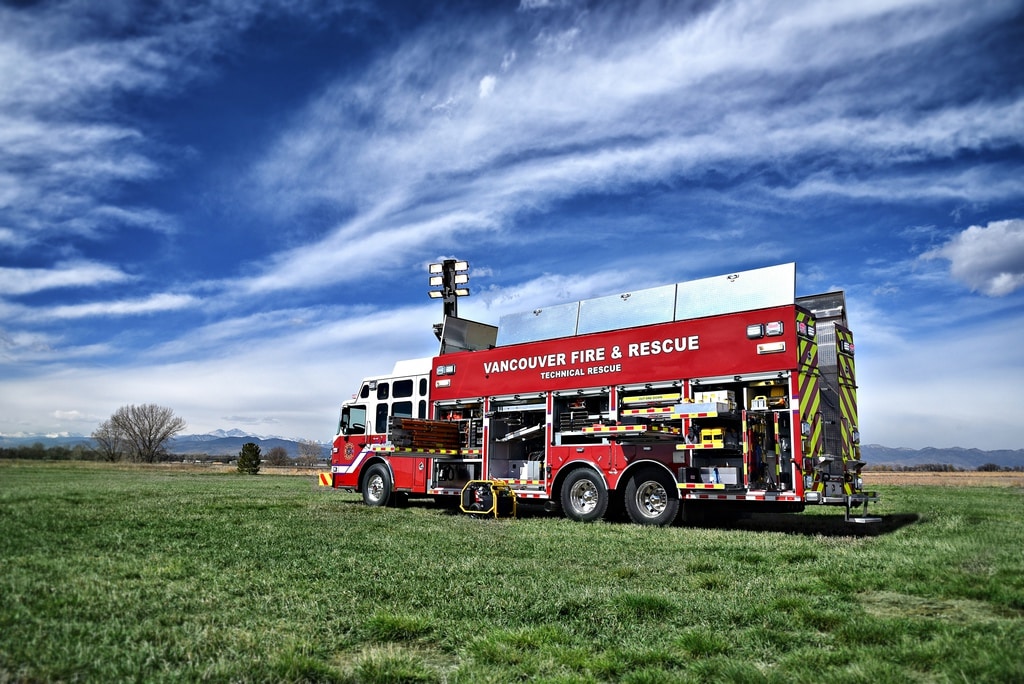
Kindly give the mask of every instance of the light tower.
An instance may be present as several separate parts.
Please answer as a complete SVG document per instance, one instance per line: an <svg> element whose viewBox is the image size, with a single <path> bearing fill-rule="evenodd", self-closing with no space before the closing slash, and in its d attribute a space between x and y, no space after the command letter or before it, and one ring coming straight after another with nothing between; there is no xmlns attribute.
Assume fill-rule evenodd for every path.
<svg viewBox="0 0 1024 684"><path fill-rule="evenodd" d="M469 267L468 262L452 259L446 259L441 262L429 264L428 271L430 275L429 284L432 288L439 287L428 291L428 296L435 299L443 299L444 317L457 317L458 313L457 301L459 297L469 296L470 292L466 285L469 279L468 271ZM435 335L440 339L443 327L443 323L434 325Z"/></svg>

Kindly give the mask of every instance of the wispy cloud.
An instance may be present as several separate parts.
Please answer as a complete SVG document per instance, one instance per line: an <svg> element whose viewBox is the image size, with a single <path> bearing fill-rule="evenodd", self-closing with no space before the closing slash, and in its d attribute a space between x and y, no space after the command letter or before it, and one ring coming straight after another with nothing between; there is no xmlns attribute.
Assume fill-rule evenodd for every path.
<svg viewBox="0 0 1024 684"><path fill-rule="evenodd" d="M330 87L284 132L254 178L278 211L326 200L356 213L316 245L291 251L255 283L261 288L303 286L285 273L316 271L342 261L348 245L373 244L379 235L390 262L402 262L431 240L467 239L483 224L495 230L571 196L635 184L703 177L709 166L728 178L765 165L778 170L749 190L793 202L824 195L907 202L917 199L995 200L1019 195L1023 186L1014 170L992 165L960 170L908 168L923 162L947 163L956 154L1014 145L1024 134L1024 99L1010 99L1000 105L971 104L890 110L892 97L926 100L913 81L893 83L887 71L894 57L1011 11L997 2L965 15L954 5L894 1L837 8L809 2L790 5L781 13L767 2L726 2L703 14L644 14L642 3L629 19L613 13L573 14L565 31L571 34L572 49L552 50L550 33L518 36L509 22L474 28L472 36L439 51L438 26L429 26L372 67L361 81L346 79ZM434 214L425 224L402 213L413 209ZM443 236L424 226L446 226ZM895 173L893 165L907 165L908 173ZM793 92L791 99L778 99L779 91ZM865 86L872 78L886 87ZM500 81L492 74L504 65Z"/></svg>
<svg viewBox="0 0 1024 684"><path fill-rule="evenodd" d="M94 317L117 317L141 315L178 310L193 306L198 301L190 295L160 293L145 298L108 301L70 305L55 306L48 309L40 310L39 317L43 319L67 320Z"/></svg>
<svg viewBox="0 0 1024 684"><path fill-rule="evenodd" d="M0 6L0 132L0 221L19 231L19 239L4 241L19 248L59 235L106 232L109 225L165 231L172 223L152 208L116 209L110 204L125 183L149 180L171 172L169 155L159 129L146 128L141 119L126 112L126 99L171 97L196 82L211 78L219 69L213 58L228 51L259 16L299 13L314 19L324 11L314 2L181 2L177 0L141 4L114 0L102 3L61 0L18 7ZM330 12L344 12L347 5L335 2Z"/></svg>
<svg viewBox="0 0 1024 684"><path fill-rule="evenodd" d="M7 296L20 295L58 288L91 287L130 280L131 276L111 266L93 262L66 262L56 264L51 268L12 268L0 267L0 292Z"/></svg>

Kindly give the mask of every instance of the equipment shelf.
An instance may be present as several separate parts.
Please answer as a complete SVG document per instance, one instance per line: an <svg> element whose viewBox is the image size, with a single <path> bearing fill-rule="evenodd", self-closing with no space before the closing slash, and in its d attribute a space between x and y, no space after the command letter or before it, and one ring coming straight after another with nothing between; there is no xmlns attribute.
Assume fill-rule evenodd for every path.
<svg viewBox="0 0 1024 684"><path fill-rule="evenodd" d="M679 437L682 433L680 428L660 426L656 425L598 425L584 428L580 431L584 434L591 435L622 435L668 437Z"/></svg>

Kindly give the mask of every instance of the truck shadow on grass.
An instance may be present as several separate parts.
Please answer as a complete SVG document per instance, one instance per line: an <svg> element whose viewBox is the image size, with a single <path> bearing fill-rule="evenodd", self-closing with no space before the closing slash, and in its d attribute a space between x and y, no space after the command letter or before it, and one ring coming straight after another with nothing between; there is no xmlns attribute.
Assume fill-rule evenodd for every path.
<svg viewBox="0 0 1024 684"><path fill-rule="evenodd" d="M759 532L776 532L795 535L835 537L870 537L888 534L919 521L920 515L913 513L883 515L879 522L861 523L846 521L842 514L832 515L812 515L795 513L781 514L759 514L733 521L707 521L697 526L702 528L740 530Z"/></svg>
<svg viewBox="0 0 1024 684"><path fill-rule="evenodd" d="M687 523L676 521L675 526L699 529L716 529L758 532L774 532L795 535L833 537L870 537L888 534L919 521L921 516L915 513L883 515L879 522L866 523L848 522L840 509L833 514L781 513L753 513L746 517L717 520L708 518L698 523ZM542 504L518 502L516 519L562 518L561 513L548 511ZM421 499L413 499L408 505L442 509L452 515L494 519L492 515L477 515L461 512L457 501L444 503ZM602 522L615 525L634 525L624 514L610 515Z"/></svg>

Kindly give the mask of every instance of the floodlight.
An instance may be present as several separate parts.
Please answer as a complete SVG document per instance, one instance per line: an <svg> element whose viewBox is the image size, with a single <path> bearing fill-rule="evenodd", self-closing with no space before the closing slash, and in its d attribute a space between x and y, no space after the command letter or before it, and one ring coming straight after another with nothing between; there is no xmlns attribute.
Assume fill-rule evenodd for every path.
<svg viewBox="0 0 1024 684"><path fill-rule="evenodd" d="M762 343L757 345L757 354L771 354L785 352L786 348L786 343L784 342Z"/></svg>
<svg viewBox="0 0 1024 684"><path fill-rule="evenodd" d="M471 293L465 285L469 282L469 276L467 272L469 268L469 262L446 258L439 263L428 264L429 280L429 286L440 289L428 292L428 296L435 299L442 299L444 303L444 313L446 317L458 317L457 302L459 297L467 296ZM435 334L440 340L442 336L441 326L435 326Z"/></svg>

